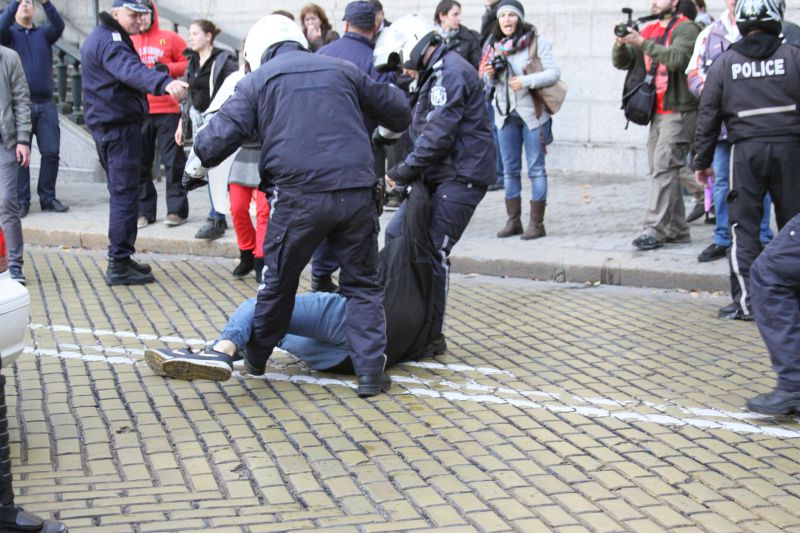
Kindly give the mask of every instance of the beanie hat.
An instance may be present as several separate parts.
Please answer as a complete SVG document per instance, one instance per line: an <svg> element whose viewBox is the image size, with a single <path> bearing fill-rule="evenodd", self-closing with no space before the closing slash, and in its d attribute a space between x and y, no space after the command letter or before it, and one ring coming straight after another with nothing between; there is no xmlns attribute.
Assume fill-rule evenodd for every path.
<svg viewBox="0 0 800 533"><path fill-rule="evenodd" d="M501 0L497 3L496 14L498 18L502 12L508 11L512 12L517 15L520 20L524 20L524 7L519 1L515 0Z"/></svg>

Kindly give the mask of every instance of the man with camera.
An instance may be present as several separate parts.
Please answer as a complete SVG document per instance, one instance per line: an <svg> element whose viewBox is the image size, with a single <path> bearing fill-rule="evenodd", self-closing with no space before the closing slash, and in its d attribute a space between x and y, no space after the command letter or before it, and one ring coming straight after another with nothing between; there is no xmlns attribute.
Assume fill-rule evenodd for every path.
<svg viewBox="0 0 800 533"><path fill-rule="evenodd" d="M638 69L648 73L654 70L655 108L650 125L648 144L648 157L652 180L651 192L644 222L643 233L631 243L640 250L651 250L661 247L666 243L685 243L690 241L690 231L686 219L680 184L680 170L684 165L693 139L697 114L697 99L689 92L685 71L691 57L696 39L700 31L700 27L677 11L680 0L652 0L652 12L659 20L643 29L641 33L633 26L622 36L616 31L617 37L612 56L613 64L617 69L630 71Z"/></svg>
<svg viewBox="0 0 800 533"><path fill-rule="evenodd" d="M782 229L800 210L800 169L796 163L800 149L800 48L782 41L784 0L737 0L735 8L735 21L743 38L715 61L708 73L701 99L700 116L697 132L697 154L694 165L698 181L704 182L714 175L711 167L715 146L724 120L731 146L730 191L727 196L731 239L731 268L738 282L732 285L732 295L740 318L747 320L755 318L770 348L776 368L782 367L775 359L798 355L792 348L777 354L771 349L780 339L794 336L800 324L792 323L792 315L770 312L770 306L755 307L755 314L750 309L750 267L762 250L759 229L764 209L764 196L769 192L774 203L778 227ZM761 412L759 405L770 404L770 398L762 398L749 408ZM787 257L770 245L769 249L776 262ZM800 380L793 376L790 385L800 390ZM788 277L777 281L787 288L792 280ZM782 242L791 245L794 235ZM783 377L779 370L779 386ZM768 261L763 268L772 268ZM773 298L772 305L780 300Z"/></svg>

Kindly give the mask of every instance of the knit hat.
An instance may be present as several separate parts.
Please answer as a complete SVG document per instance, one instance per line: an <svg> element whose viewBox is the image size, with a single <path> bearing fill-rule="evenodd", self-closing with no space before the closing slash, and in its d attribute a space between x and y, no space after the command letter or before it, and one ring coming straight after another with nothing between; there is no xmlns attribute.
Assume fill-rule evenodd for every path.
<svg viewBox="0 0 800 533"><path fill-rule="evenodd" d="M501 0L497 3L496 14L498 19L502 12L510 11L517 15L520 20L524 20L524 7L519 1L515 0Z"/></svg>

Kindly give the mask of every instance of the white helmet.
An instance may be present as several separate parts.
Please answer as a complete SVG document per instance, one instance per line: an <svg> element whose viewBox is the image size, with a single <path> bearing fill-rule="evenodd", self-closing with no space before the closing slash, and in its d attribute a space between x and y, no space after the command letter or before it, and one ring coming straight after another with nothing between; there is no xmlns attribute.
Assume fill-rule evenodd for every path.
<svg viewBox="0 0 800 533"><path fill-rule="evenodd" d="M777 35L781 33L783 24L783 20L785 9L785 0L737 0L734 9L734 15L735 21L742 35L746 35L753 30L758 30Z"/></svg>
<svg viewBox="0 0 800 533"><path fill-rule="evenodd" d="M301 30L292 20L282 15L269 15L262 18L251 27L245 40L243 53L245 61L248 65L251 71L258 69L261 65L267 50L277 43L290 41L300 43L303 47L308 48L308 42Z"/></svg>
<svg viewBox="0 0 800 533"><path fill-rule="evenodd" d="M380 70L388 68L396 68L410 61L414 48L425 38L434 31L433 23L415 13L406 15L398 19L382 31L375 45L373 56L375 67Z"/></svg>

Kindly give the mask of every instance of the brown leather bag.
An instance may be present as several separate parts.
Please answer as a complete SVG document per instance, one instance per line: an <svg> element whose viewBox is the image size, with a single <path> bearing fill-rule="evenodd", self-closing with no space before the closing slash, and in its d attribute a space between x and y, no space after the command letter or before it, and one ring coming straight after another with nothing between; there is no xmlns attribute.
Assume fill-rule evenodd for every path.
<svg viewBox="0 0 800 533"><path fill-rule="evenodd" d="M555 84L545 87L533 89L529 89L534 102L537 119L542 115L542 109L546 110L549 114L553 115L559 112L566 97L568 88L566 84L559 79ZM544 70L538 55L538 36L534 36L529 49L529 61L523 69L525 75L541 72Z"/></svg>

